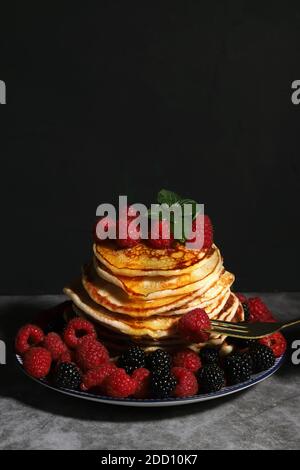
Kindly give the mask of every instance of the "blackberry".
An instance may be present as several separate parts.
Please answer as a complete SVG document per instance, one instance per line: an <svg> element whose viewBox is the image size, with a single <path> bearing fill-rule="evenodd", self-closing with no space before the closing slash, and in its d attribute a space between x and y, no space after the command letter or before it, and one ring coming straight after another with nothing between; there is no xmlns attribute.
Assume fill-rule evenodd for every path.
<svg viewBox="0 0 300 470"><path fill-rule="evenodd" d="M249 352L251 356L253 363L253 372L256 373L261 372L270 368L275 364L275 357L273 351L269 347L259 343L256 343L250 347Z"/></svg>
<svg viewBox="0 0 300 470"><path fill-rule="evenodd" d="M172 393L176 386L177 382L174 376L168 371L161 369L152 374L151 379L151 389L152 393L155 398L165 398L169 397Z"/></svg>
<svg viewBox="0 0 300 470"><path fill-rule="evenodd" d="M158 349L148 355L146 359L147 366L150 371L155 372L162 370L163 371L169 372L171 367L171 356L165 351L161 349Z"/></svg>
<svg viewBox="0 0 300 470"><path fill-rule="evenodd" d="M251 357L249 353L242 353L239 352L228 355L224 360L224 368L229 385L233 385L249 380L251 376L252 370L252 361Z"/></svg>
<svg viewBox="0 0 300 470"><path fill-rule="evenodd" d="M209 364L200 369L197 375L199 386L201 391L205 393L209 393L218 391L224 386L225 382L225 376L224 372L218 365L214 364Z"/></svg>
<svg viewBox="0 0 300 470"><path fill-rule="evenodd" d="M119 357L117 365L121 368L125 369L125 371L129 374L131 374L135 369L145 367L145 363L146 359L145 353L139 346L135 345L133 345L125 352Z"/></svg>
<svg viewBox="0 0 300 470"><path fill-rule="evenodd" d="M244 320L245 322L249 322L250 318L250 310L248 304L249 303L243 302L242 303L242 304L244 312Z"/></svg>
<svg viewBox="0 0 300 470"><path fill-rule="evenodd" d="M219 364L219 352L216 348L212 348L206 347L200 350L200 357L203 365L214 364Z"/></svg>
<svg viewBox="0 0 300 470"><path fill-rule="evenodd" d="M55 380L55 384L59 387L71 389L75 390L78 389L81 383L81 374L79 368L75 364L71 363L61 362L56 371Z"/></svg>

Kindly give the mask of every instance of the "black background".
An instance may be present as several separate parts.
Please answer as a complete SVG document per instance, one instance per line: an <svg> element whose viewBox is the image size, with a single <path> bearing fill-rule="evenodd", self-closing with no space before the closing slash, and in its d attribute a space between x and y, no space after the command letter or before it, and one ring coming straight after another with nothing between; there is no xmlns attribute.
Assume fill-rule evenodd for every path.
<svg viewBox="0 0 300 470"><path fill-rule="evenodd" d="M111 0L92 3L48 3L12 2L1 15L1 59L0 78L7 84L7 106L1 106L1 245L1 293L59 293L64 284L79 273L80 266L91 254L91 230L97 205L103 202L115 202L119 194L128 194L132 202L154 202L155 193L163 186L204 203L215 225L215 238L223 253L226 267L237 275L236 290L299 290L299 141L300 107L291 103L291 82L300 78L300 6L298 1L281 2L221 1L124 2Z"/></svg>

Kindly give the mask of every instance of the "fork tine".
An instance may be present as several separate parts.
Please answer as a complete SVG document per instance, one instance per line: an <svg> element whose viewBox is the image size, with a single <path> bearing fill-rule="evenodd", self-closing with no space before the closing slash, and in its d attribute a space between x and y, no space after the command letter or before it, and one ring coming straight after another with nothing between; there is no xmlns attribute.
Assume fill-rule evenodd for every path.
<svg viewBox="0 0 300 470"><path fill-rule="evenodd" d="M210 330L212 333L216 333L228 336L240 338L251 338L251 333L250 335L247 331L237 330L233 330L226 328L221 327L217 327L213 326L214 327Z"/></svg>
<svg viewBox="0 0 300 470"><path fill-rule="evenodd" d="M247 328L240 330L241 329L232 328L232 325L228 322L226 326L214 324L211 326L213 327L211 331L216 333L234 337L253 339L258 339L267 336L280 330L283 324L279 323L257 323L247 324Z"/></svg>
<svg viewBox="0 0 300 470"><path fill-rule="evenodd" d="M214 326L218 327L234 329L242 331L248 331L248 327L239 323L228 322L216 320L212 320L211 323Z"/></svg>

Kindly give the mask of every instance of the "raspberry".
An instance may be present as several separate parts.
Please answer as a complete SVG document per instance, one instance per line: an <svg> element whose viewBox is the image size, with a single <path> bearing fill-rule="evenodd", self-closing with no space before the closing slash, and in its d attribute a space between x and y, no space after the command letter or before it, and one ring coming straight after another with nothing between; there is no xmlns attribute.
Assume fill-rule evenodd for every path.
<svg viewBox="0 0 300 470"><path fill-rule="evenodd" d="M132 378L122 369L117 369L105 379L104 384L106 394L111 397L120 398L125 398L129 396L134 394L136 390L138 385L136 381Z"/></svg>
<svg viewBox="0 0 300 470"><path fill-rule="evenodd" d="M148 369L144 368L141 368L137 369L133 372L132 377L137 382L137 386L136 390L134 394L134 398L143 399L147 398L149 396L150 388L151 373Z"/></svg>
<svg viewBox="0 0 300 470"><path fill-rule="evenodd" d="M106 217L104 218L102 217L97 220L94 226L93 233L93 237L96 243L100 241L100 242L109 237L105 234L107 234L108 230L116 229L116 225L114 220L110 218Z"/></svg>
<svg viewBox="0 0 300 470"><path fill-rule="evenodd" d="M36 378L42 378L48 375L51 365L52 358L50 352L46 349L42 347L33 347L25 352L24 356L23 365L26 372L30 375Z"/></svg>
<svg viewBox="0 0 300 470"><path fill-rule="evenodd" d="M128 217L126 221L126 218L120 218L118 222L117 229L117 241L116 239L117 245L121 248L128 248L132 247L136 245L140 242L140 231L138 225L137 227L133 226L132 221L133 223L133 219L132 217ZM121 234L120 233L120 227L125 228L126 236L126 238L120 238Z"/></svg>
<svg viewBox="0 0 300 470"><path fill-rule="evenodd" d="M80 317L76 317L71 319L68 324L63 334L63 339L67 346L71 348L76 348L82 341L84 337L88 336L96 339L96 332L93 324L86 320Z"/></svg>
<svg viewBox="0 0 300 470"><path fill-rule="evenodd" d="M173 357L173 366L176 367L184 368L190 370L191 372L195 372L199 369L200 369L202 365L199 357L196 353L189 349L185 349L176 353Z"/></svg>
<svg viewBox="0 0 300 470"><path fill-rule="evenodd" d="M88 370L96 368L108 362L109 358L108 352L104 345L99 342L88 337L80 343L76 351L76 362L80 368L84 371L88 371Z"/></svg>
<svg viewBox="0 0 300 470"><path fill-rule="evenodd" d="M207 249L211 247L213 243L213 227L210 219L208 215L204 215L203 218L204 225L203 230L203 245L199 248L203 249ZM187 241L191 243L195 243L196 241L196 236L192 237L194 238L187 238L186 242ZM196 229L196 227L197 219L195 219L192 223L192 229L194 233Z"/></svg>
<svg viewBox="0 0 300 470"><path fill-rule="evenodd" d="M248 303L247 297L243 294L241 293L237 293L235 294L238 299L239 299L241 303Z"/></svg>
<svg viewBox="0 0 300 470"><path fill-rule="evenodd" d="M156 220L151 222L151 232L149 235L148 244L154 248L159 249L170 248L174 239L174 238L170 231L170 226L168 221L166 220L158 221L160 220ZM158 234L158 238L156 239L152 238L152 233L154 234ZM167 238L162 238L165 237Z"/></svg>
<svg viewBox="0 0 300 470"><path fill-rule="evenodd" d="M274 317L273 317L272 313L265 304L259 297L255 297L253 298L249 298L248 302L248 306L250 314L250 318L249 321L252 322L271 322L275 321Z"/></svg>
<svg viewBox="0 0 300 470"><path fill-rule="evenodd" d="M100 387L105 379L112 373L116 370L117 370L117 366L115 364L111 363L107 363L97 368L93 369L90 370L85 373L82 379L81 390L85 391L89 390L93 388Z"/></svg>
<svg viewBox="0 0 300 470"><path fill-rule="evenodd" d="M59 357L57 361L57 365L59 365L61 362L68 363L74 362L73 351L71 351L68 349L66 349Z"/></svg>
<svg viewBox="0 0 300 470"><path fill-rule="evenodd" d="M274 356L277 358L281 356L285 351L287 346L287 343L285 337L279 332L273 334L260 339L259 338L259 343L269 347L273 352Z"/></svg>
<svg viewBox="0 0 300 470"><path fill-rule="evenodd" d="M197 308L187 313L181 317L178 323L178 329L181 335L188 341L193 342L202 343L206 342L209 338L210 334L206 330L211 330L211 324L208 316L204 310L200 308Z"/></svg>
<svg viewBox="0 0 300 470"><path fill-rule="evenodd" d="M58 334L54 332L52 332L47 334L43 342L43 347L45 347L51 354L54 361L58 360L60 356L68 351L67 347Z"/></svg>
<svg viewBox="0 0 300 470"><path fill-rule="evenodd" d="M18 354L24 354L32 346L40 344L44 339L44 334L42 329L35 325L29 324L20 328L17 334L15 341L15 349Z"/></svg>
<svg viewBox="0 0 300 470"><path fill-rule="evenodd" d="M81 383L81 373L76 365L68 362L61 362L56 370L55 383L58 387L67 388L74 390L78 390Z"/></svg>
<svg viewBox="0 0 300 470"><path fill-rule="evenodd" d="M192 396L198 393L198 385L197 380L195 376L191 371L186 369L183 367L172 367L171 371L177 382L177 384L172 394L176 397L183 397Z"/></svg>

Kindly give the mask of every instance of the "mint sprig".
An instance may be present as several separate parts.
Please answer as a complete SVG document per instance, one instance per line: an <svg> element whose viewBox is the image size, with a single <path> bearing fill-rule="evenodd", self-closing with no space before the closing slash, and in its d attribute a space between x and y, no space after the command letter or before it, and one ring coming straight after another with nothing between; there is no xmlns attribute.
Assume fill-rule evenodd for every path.
<svg viewBox="0 0 300 470"><path fill-rule="evenodd" d="M157 197L157 202L160 204L164 204L164 203L170 206L173 204L179 203L182 199L182 197L176 193L165 189L162 189L158 192Z"/></svg>
<svg viewBox="0 0 300 470"><path fill-rule="evenodd" d="M171 207L174 204L180 204L183 209L184 204L188 204L192 205L192 220L194 220L198 214L197 209L197 202L192 199L182 197L178 194L172 191L165 189L161 189L157 195L157 202L160 204L166 204ZM171 213L170 221L172 234L175 232L174 227L175 223L173 213ZM183 243L187 240L187 234L184 234L182 238L176 241ZM152 213L150 208L148 212L150 218L157 218L157 215ZM183 221L182 219L182 227L184 227ZM184 220L184 215L183 218Z"/></svg>

